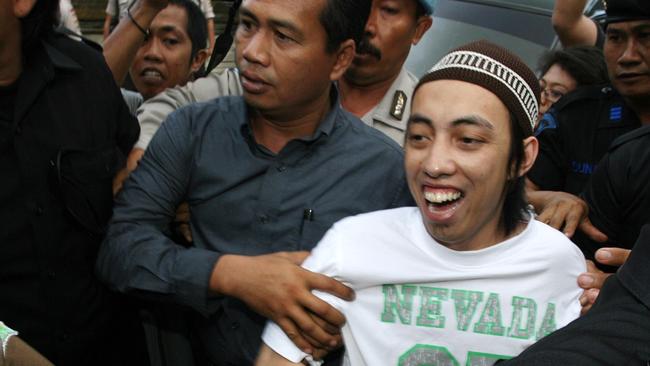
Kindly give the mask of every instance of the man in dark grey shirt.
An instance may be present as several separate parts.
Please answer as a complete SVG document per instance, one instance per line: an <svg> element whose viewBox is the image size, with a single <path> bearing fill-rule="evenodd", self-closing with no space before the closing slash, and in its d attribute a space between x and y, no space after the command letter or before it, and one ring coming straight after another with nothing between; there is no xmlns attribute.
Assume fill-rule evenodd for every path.
<svg viewBox="0 0 650 366"><path fill-rule="evenodd" d="M171 115L154 137L137 170L130 176L117 200L113 220L99 256L97 268L101 277L120 291L149 295L193 308L197 313L196 329L211 362L217 365L251 365L259 348L261 331L267 317L279 324L301 348L332 347L337 342L336 331L313 320L314 315L336 326L343 322L341 314L311 294L312 289L324 290L350 300L351 290L332 279L303 270L297 265L305 253L280 253L276 252L310 250L334 222L349 215L411 204L404 177L401 148L391 140L342 109L332 81L340 77L354 57L354 40L360 40L370 7L370 1L316 0L297 3L289 0L245 0L240 9L240 22L236 36L236 55L244 92L243 97L228 97L184 108ZM164 234L180 202L189 202L194 246L186 248L174 243Z"/></svg>

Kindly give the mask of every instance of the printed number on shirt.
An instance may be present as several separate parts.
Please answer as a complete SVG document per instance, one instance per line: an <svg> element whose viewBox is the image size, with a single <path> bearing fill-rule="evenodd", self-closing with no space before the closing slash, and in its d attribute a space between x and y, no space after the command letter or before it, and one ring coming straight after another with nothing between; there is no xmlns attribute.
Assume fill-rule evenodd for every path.
<svg viewBox="0 0 650 366"><path fill-rule="evenodd" d="M447 348L433 345L417 344L399 357L398 366L460 366L458 360L449 352ZM467 355L467 361L466 366L488 366L493 365L498 360L512 358L509 356L499 355L475 352L470 351Z"/></svg>

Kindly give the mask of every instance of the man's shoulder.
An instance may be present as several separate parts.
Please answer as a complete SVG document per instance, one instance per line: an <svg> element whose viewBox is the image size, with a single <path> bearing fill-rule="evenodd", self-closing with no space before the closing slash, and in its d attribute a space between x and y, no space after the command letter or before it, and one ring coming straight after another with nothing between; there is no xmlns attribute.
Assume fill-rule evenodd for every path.
<svg viewBox="0 0 650 366"><path fill-rule="evenodd" d="M242 97L238 96L228 96L217 98L203 102L198 102L186 105L172 112L162 125L170 129L188 129L198 136L201 136L206 129L219 129L226 130L235 129L240 126L245 122L246 110L245 103Z"/></svg>
<svg viewBox="0 0 650 366"><path fill-rule="evenodd" d="M43 41L46 51L51 58L59 59L62 58L69 58L81 66L81 68L88 72L95 72L96 69L108 70L103 54L96 49L83 42L71 39L67 35L57 32L55 32Z"/></svg>
<svg viewBox="0 0 650 366"><path fill-rule="evenodd" d="M583 255L579 249L565 234L550 226L537 220L531 220L529 235L526 236L526 240L532 249L536 248L550 256L556 258L562 258L568 255L573 258L578 258L583 259Z"/></svg>
<svg viewBox="0 0 650 366"><path fill-rule="evenodd" d="M357 117L345 110L341 108L341 121L338 123L344 123L346 128L342 129L343 133L339 138L342 145L356 149L365 149L357 151L363 151L367 153L371 153L384 152L402 159L403 153L403 149L393 140L381 131L367 125Z"/></svg>
<svg viewBox="0 0 650 366"><path fill-rule="evenodd" d="M541 119L535 133L537 137L545 130L556 130L560 133L572 137L582 135L588 131L593 131L600 128L607 128L611 126L624 126L628 123L621 124L620 121L627 106L621 96L611 86L605 85L580 87L579 88L562 97Z"/></svg>
<svg viewBox="0 0 650 366"><path fill-rule="evenodd" d="M604 100L608 100L619 97L618 93L609 85L596 85L590 86L580 87L562 97L560 100L553 105L553 109L557 112L561 112L568 109L577 108L594 103L598 103Z"/></svg>
<svg viewBox="0 0 650 366"><path fill-rule="evenodd" d="M610 146L609 153L613 153L617 152L622 154L634 152L639 150L646 151L650 143L650 126L644 126L623 135L614 140Z"/></svg>

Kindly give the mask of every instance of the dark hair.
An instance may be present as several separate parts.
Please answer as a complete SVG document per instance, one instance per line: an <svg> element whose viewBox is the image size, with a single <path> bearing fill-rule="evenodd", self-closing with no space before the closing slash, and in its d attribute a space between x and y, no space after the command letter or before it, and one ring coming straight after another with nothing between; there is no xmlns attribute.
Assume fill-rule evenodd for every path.
<svg viewBox="0 0 650 366"><path fill-rule="evenodd" d="M608 83L609 79L606 65L603 54L601 49L590 46L577 46L560 50L550 51L544 54L540 59L539 65L540 77L544 75L553 65L557 64L574 78L578 86L595 85Z"/></svg>
<svg viewBox="0 0 650 366"><path fill-rule="evenodd" d="M174 5L185 9L187 16L187 28L186 30L190 39L192 46L190 60L193 59L198 51L206 48L207 44L206 45L208 34L205 16L199 6L188 0L169 0L169 6Z"/></svg>
<svg viewBox="0 0 650 366"><path fill-rule="evenodd" d="M419 0L413 0L416 1L416 7L415 18L418 19L423 16L428 15L429 15L426 9Z"/></svg>
<svg viewBox="0 0 650 366"><path fill-rule="evenodd" d="M366 24L370 13L371 5L371 0L326 0L326 5L320 15L319 19L326 32L327 36L326 51L331 54L336 51L342 42L348 39L353 39L355 44L359 44L363 37Z"/></svg>
<svg viewBox="0 0 650 366"><path fill-rule="evenodd" d="M53 33L56 24L58 24L59 16L59 0L37 0L34 5L34 6L28 15L20 19L21 27L22 49L29 49L35 42L49 34Z"/></svg>
<svg viewBox="0 0 650 366"><path fill-rule="evenodd" d="M517 224L527 219L526 212L527 202L525 196L525 176L516 176L524 159L524 149L522 141L525 137L525 134L515 115L510 111L510 124L511 136L508 160L508 166L506 170L508 179L505 188L505 197L502 212L502 227L506 236L513 232L516 228Z"/></svg>

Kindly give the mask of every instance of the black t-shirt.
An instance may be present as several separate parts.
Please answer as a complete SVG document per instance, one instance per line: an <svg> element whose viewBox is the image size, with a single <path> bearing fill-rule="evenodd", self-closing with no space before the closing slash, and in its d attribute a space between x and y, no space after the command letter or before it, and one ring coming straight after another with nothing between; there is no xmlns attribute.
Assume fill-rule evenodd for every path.
<svg viewBox="0 0 650 366"><path fill-rule="evenodd" d="M563 191L576 195L580 194L601 158L605 155L611 143L618 137L639 127L640 123L637 116L625 103L622 97L609 86L596 86L580 88L562 98L544 117L536 130L535 134L539 140L540 148L539 154L527 177L542 190Z"/></svg>
<svg viewBox="0 0 650 366"><path fill-rule="evenodd" d="M642 226L650 222L650 126L644 126L617 139L612 145L608 153L602 160L585 189L583 197L589 206L590 212L589 216L592 223L607 235L610 243L604 244L594 242L583 237L579 238L578 243L585 253L591 256L598 248L605 246L615 246L631 249L636 241Z"/></svg>

